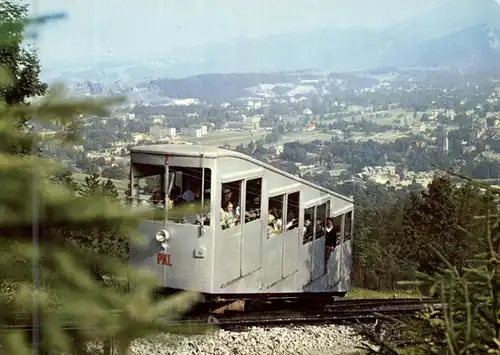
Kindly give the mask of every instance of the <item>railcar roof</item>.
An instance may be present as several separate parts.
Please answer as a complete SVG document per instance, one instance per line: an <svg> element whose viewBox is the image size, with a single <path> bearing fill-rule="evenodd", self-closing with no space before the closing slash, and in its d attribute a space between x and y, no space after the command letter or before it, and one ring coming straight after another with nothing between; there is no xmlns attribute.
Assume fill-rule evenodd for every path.
<svg viewBox="0 0 500 355"><path fill-rule="evenodd" d="M157 154L172 155L187 156L200 157L201 155L212 158L216 158L220 156L229 156L240 157L244 156L243 154L225 149L211 146L182 144L160 144L156 145L148 145L132 147L131 152L150 154Z"/></svg>
<svg viewBox="0 0 500 355"><path fill-rule="evenodd" d="M160 155L170 155L177 156L198 157L203 156L207 158L232 157L245 160L269 170L287 177L296 181L331 194L343 200L354 203L353 199L335 192L322 187L311 182L262 162L247 155L227 149L210 146L202 145L176 144L160 144L154 145L135 146L130 149L131 153L136 153Z"/></svg>

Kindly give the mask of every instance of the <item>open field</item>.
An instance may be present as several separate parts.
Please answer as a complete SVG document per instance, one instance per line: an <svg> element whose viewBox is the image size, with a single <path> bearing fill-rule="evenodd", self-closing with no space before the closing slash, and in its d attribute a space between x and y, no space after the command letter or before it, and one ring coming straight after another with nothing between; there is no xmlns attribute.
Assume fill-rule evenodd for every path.
<svg viewBox="0 0 500 355"><path fill-rule="evenodd" d="M266 136L268 132L262 130L262 131L251 132L245 131L226 131L210 132L205 136L199 138L189 137L182 137L181 140L191 142L197 142L200 144L204 144L214 146L221 146L227 143L234 147L240 144L248 145L252 141L256 141Z"/></svg>
<svg viewBox="0 0 500 355"><path fill-rule="evenodd" d="M332 136L331 134L319 132L292 132L286 134L282 136L278 144L283 144L296 141L304 142L311 142L315 140L330 140Z"/></svg>
<svg viewBox="0 0 500 355"><path fill-rule="evenodd" d="M240 144L247 145L252 141L256 141L266 136L269 133L263 130L251 133L243 131L228 131L210 132L205 136L200 138L182 137L181 140L214 146L221 146L227 143L234 147ZM308 142L313 141L317 139L322 140L328 140L332 136L329 134L318 132L290 132L292 133L285 134L277 144L282 144L295 141ZM266 144L265 147L268 148L273 144Z"/></svg>

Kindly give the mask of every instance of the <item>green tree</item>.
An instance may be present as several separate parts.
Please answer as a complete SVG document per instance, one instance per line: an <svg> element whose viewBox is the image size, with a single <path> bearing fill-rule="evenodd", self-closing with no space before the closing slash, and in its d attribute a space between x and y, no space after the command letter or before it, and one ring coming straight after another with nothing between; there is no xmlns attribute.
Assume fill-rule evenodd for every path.
<svg viewBox="0 0 500 355"><path fill-rule="evenodd" d="M402 340L418 340L417 344L410 349L403 351L391 348L384 343L382 347L385 354L465 354L500 354L500 320L498 316L500 308L500 261L499 257L500 243L500 218L498 214L497 198L500 194L499 189L472 181L468 183L468 187L463 191L469 198L463 202L467 203L472 198L483 202L482 208L476 211L475 219L480 220L485 229L470 228L460 220L454 229L459 229L478 244L476 254L467 260L466 267L458 267L452 263L432 245L428 245L444 265L443 269L433 274L420 274L420 282L430 287L432 293L439 291L442 307L441 311L431 308L419 314L417 318L402 323ZM369 337L378 342L379 338L367 330Z"/></svg>
<svg viewBox="0 0 500 355"><path fill-rule="evenodd" d="M113 182L112 183L111 179L107 179L106 181L101 184L101 187L103 195L111 198L115 200L118 200L119 194L117 189Z"/></svg>
<svg viewBox="0 0 500 355"><path fill-rule="evenodd" d="M167 326L156 321L160 315L177 314L181 304L189 304L197 298L189 294L167 301L152 303L148 292L157 282L130 270L121 261L98 253L91 248L84 248L67 242L62 232L78 231L83 234L88 233L97 228L112 228L126 232L134 229L141 216L131 211L122 209L117 203L99 196L78 197L64 184L54 184L54 177L62 168L36 155L21 155L11 147L28 147L31 142L38 143L41 137L32 132L19 134L19 119L33 117L35 113L41 122L51 122L56 118L63 129L60 138L68 142L75 137L75 132L67 128L77 127L76 114L104 116L108 114L110 101L76 100L70 101L58 91L53 91L39 102L28 105L22 102L13 106L11 98L4 97L0 106L0 161L0 182L2 186L0 193L0 242L2 253L0 260L0 281L3 287L0 293L0 328L10 327L10 332L0 332L0 344L4 354L26 354L34 351L30 337L17 330L22 319L31 325L36 313L38 326L37 352L51 352L83 354L87 352L87 341L115 338L121 351L125 352L133 339L160 331L169 330ZM92 278L92 271L96 264L115 278L128 278L131 287L129 292L120 292ZM7 81L0 86L6 92L12 85ZM10 76L10 82L17 80L17 76ZM38 271L38 275L33 273L33 264ZM68 322L75 325L67 330ZM37 202L37 208L33 208L33 201ZM33 244L34 231L37 240Z"/></svg>
<svg viewBox="0 0 500 355"><path fill-rule="evenodd" d="M102 193L102 185L100 181L100 177L98 172L94 170L90 175L85 177L84 183L80 186L79 191L80 195L85 197L92 196L100 196Z"/></svg>
<svg viewBox="0 0 500 355"><path fill-rule="evenodd" d="M0 66L6 71L10 78L15 78L15 80L10 80L4 84L0 90L0 101L8 105L14 105L22 103L26 103L27 99L36 96L45 94L48 86L39 79L40 70L40 66L36 51L23 46L24 32L24 27L23 22L27 20L28 6L15 1L3 1L0 10L0 23L4 25L4 29L0 35ZM32 152L31 140L24 140L17 146L11 146L11 151L23 154L28 154ZM16 128L24 132L31 130L31 126L28 124L29 116L25 115L20 117L16 121Z"/></svg>

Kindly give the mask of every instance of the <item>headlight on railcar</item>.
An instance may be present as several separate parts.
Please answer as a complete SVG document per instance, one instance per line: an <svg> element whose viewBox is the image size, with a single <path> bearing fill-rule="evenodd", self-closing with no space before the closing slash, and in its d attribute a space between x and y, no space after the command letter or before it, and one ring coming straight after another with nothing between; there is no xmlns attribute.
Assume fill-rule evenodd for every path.
<svg viewBox="0 0 500 355"><path fill-rule="evenodd" d="M170 236L169 232L165 230L160 230L156 235L156 240L161 243L164 243L169 240Z"/></svg>

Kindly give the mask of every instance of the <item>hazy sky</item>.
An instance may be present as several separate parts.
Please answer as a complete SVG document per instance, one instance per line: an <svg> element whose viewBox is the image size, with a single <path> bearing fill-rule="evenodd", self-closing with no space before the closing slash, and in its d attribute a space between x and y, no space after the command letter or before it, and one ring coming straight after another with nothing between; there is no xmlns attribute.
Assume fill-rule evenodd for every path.
<svg viewBox="0 0 500 355"><path fill-rule="evenodd" d="M41 30L41 37L38 41L42 63L46 65L108 60L125 59L160 59L176 48L187 47L240 37L255 37L275 33L300 32L322 27L368 26L373 27L386 26L417 14L447 0L178 0L29 0L36 12L65 11L69 16L67 20L49 25Z"/></svg>

